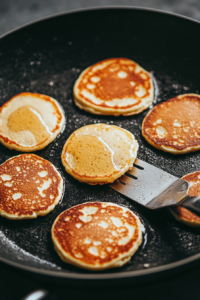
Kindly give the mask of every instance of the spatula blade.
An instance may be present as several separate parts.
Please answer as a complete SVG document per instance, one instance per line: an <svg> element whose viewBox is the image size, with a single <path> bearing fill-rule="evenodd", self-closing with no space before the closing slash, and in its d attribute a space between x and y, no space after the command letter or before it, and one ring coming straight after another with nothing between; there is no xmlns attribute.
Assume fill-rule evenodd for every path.
<svg viewBox="0 0 200 300"><path fill-rule="evenodd" d="M175 182L178 178L160 169L141 160L136 159L134 163L133 169L129 171L118 180L111 184L110 183L110 187L115 190L133 200L145 206L153 199L162 193L166 189Z"/></svg>

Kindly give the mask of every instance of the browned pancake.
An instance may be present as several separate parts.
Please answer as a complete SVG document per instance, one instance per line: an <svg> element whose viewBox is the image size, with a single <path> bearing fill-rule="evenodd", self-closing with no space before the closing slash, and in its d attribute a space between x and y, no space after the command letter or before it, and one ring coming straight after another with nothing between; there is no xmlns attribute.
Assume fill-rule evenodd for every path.
<svg viewBox="0 0 200 300"><path fill-rule="evenodd" d="M172 213L178 221L180 221L187 224L188 225L198 227L196 226L200 226L200 217L195 214L189 210L183 207L179 206L178 207L174 207L170 209ZM189 189L188 194L191 196L200 196L200 171L196 171L198 172L191 173L181 178L189 182Z"/></svg>
<svg viewBox="0 0 200 300"><path fill-rule="evenodd" d="M156 105L148 114L145 118L143 122L142 129L142 134L145 139L153 146L161 150L175 154L179 154L191 152L196 151L200 149L200 96L195 94L186 94L177 96L163 103Z"/></svg>
<svg viewBox="0 0 200 300"><path fill-rule="evenodd" d="M35 218L39 215L45 215L54 209L55 205L57 205L62 195L63 185L62 177L52 164L48 161L40 157L33 154L21 154L23 155L16 156L8 160L0 166L0 215L10 219L20 219Z"/></svg>
<svg viewBox="0 0 200 300"><path fill-rule="evenodd" d="M88 202L73 207L60 214L55 221L52 228L52 239L54 243L55 249L63 261L79 266L83 268L94 270L100 270L108 268L121 266L128 261L138 248L142 240L142 235L141 224L138 218L133 212L126 208L112 203L92 202Z"/></svg>
<svg viewBox="0 0 200 300"><path fill-rule="evenodd" d="M75 104L81 108L92 113L98 114L115 115L131 115L139 113L148 107L153 102L154 92L153 82L150 74L133 61L125 58L112 58L110 59L106 59L91 66L82 72L75 84L74 89L74 96Z"/></svg>

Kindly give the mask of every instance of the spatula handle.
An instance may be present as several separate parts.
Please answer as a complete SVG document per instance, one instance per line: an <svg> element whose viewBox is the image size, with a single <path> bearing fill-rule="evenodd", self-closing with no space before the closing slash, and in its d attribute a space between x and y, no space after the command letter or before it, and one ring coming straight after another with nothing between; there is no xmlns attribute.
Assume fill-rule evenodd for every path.
<svg viewBox="0 0 200 300"><path fill-rule="evenodd" d="M200 216L200 197L194 197L188 196L181 205L181 206L186 208L190 210L197 215Z"/></svg>

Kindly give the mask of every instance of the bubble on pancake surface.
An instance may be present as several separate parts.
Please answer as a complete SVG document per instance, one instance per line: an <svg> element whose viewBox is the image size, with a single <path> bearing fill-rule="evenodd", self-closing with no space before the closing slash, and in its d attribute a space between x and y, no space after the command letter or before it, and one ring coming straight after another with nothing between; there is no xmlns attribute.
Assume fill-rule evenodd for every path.
<svg viewBox="0 0 200 300"><path fill-rule="evenodd" d="M142 133L145 139L153 146L161 150L173 153L173 154L180 153L185 153L193 151L200 149L200 96L193 94L185 94L173 98L161 104L156 105L149 113L145 118L143 122L142 129Z"/></svg>
<svg viewBox="0 0 200 300"><path fill-rule="evenodd" d="M128 74L127 73L123 71L119 71L117 74L118 77L121 78L126 78Z"/></svg>
<svg viewBox="0 0 200 300"><path fill-rule="evenodd" d="M104 203L104 206L99 202L95 202L91 203L85 203L71 208L62 213L56 220L52 228L52 238L56 250L62 259L65 261L87 269L99 270L107 268L120 266L130 259L140 245L142 238L141 224L138 218L128 209L111 203ZM104 222L109 226L98 226ZM81 228L75 225L82 223ZM103 206L105 208L103 213L102 210ZM85 220L82 220L83 215Z"/></svg>
<svg viewBox="0 0 200 300"><path fill-rule="evenodd" d="M94 83L96 83L100 81L100 77L96 76L93 76L93 78L92 76L90 80ZM87 80L86 81L87 83Z"/></svg>
<svg viewBox="0 0 200 300"><path fill-rule="evenodd" d="M166 129L162 126L157 126L156 131L158 136L161 138L165 137L167 133Z"/></svg>
<svg viewBox="0 0 200 300"><path fill-rule="evenodd" d="M20 193L16 193L12 195L12 198L15 200L19 199L20 197L21 199L22 194Z"/></svg>
<svg viewBox="0 0 200 300"><path fill-rule="evenodd" d="M98 183L99 178L104 178L109 181L109 177L116 174L117 178L122 175L122 170L127 170L132 166L132 162L135 160L137 152L137 143L131 133L128 132L118 127L104 124L98 124L94 125L89 125L81 128L73 133L67 141L63 149L62 156L62 161L67 171L72 170L70 173L73 177L74 172L80 178L76 178L81 181L82 176L84 182L89 182L90 177L95 184L95 177L97 178L96 183Z"/></svg>
<svg viewBox="0 0 200 300"><path fill-rule="evenodd" d="M11 180L12 177L11 176L6 174L2 174L1 177L3 180L4 181Z"/></svg>
<svg viewBox="0 0 200 300"><path fill-rule="evenodd" d="M136 114L142 111L151 105L154 95L154 88L152 79L148 72L147 72L136 63L128 59L122 58L115 58L113 59L108 59L95 64L82 72L75 84L74 89L74 96L75 104L81 108L93 113L100 114L120 115L121 114L127 115Z"/></svg>
<svg viewBox="0 0 200 300"><path fill-rule="evenodd" d="M50 212L58 203L61 197L63 188L63 182L61 176L55 169L51 163L33 154L24 154L17 156L10 159L0 166L0 184L0 215L12 219L18 219L35 218L39 215L44 215ZM41 176L41 172L46 176ZM9 180L4 183L5 179Z"/></svg>

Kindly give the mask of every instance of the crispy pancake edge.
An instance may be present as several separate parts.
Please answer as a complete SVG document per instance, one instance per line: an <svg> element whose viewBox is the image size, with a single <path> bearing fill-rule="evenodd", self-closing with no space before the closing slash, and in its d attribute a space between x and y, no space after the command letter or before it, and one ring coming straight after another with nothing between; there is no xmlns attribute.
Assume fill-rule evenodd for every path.
<svg viewBox="0 0 200 300"><path fill-rule="evenodd" d="M73 90L73 95L75 104L81 109L93 114L102 115L108 115L121 116L119 115L128 116L138 114L146 109L152 104L154 97L154 86L152 78L149 72L144 69L138 64L132 60L126 58L121 57L117 58L109 58L102 61L100 61L90 66L84 70L83 71L79 76L74 85ZM99 64L106 61L112 60L114 59L121 59L128 60L137 64L143 71L149 75L150 79L151 89L153 90L151 99L137 106L133 105L130 105L130 107L124 107L119 108L105 107L100 105L96 105L87 101L78 95L78 89L77 87L80 82L82 78L88 71L91 67Z"/></svg>
<svg viewBox="0 0 200 300"><path fill-rule="evenodd" d="M173 100L174 98L186 96L186 95L191 96L196 96L200 97L200 95L191 93L189 94L184 94L176 96L173 98L169 99L166 101L162 103L157 104L152 110L148 112L148 113L145 117L142 124L142 135L149 144L155 148L162 151L170 153L175 155L178 154L183 154L193 152L200 150L200 145L188 147L185 147L185 148L181 150L177 149L174 147L166 146L157 144L149 138L145 131L145 121L146 119L157 106L166 102Z"/></svg>
<svg viewBox="0 0 200 300"><path fill-rule="evenodd" d="M135 149L136 155L131 159L130 164L126 166L122 169L118 171L117 171L110 176L98 177L81 176L72 169L71 168L65 160L66 146L67 148L68 143L73 136L76 131L85 127L97 125L98 124L89 124L91 125L86 125L78 129L71 134L65 143L62 150L61 159L63 166L64 166L67 173L80 182L86 183L91 185L95 185L99 184L101 185L111 183L113 182L120 177L129 170L131 169L135 160L136 159L139 146L137 141L132 133L129 131L120 127L113 125L109 125L109 126L116 127L116 128L127 132L131 135L132 139L135 144ZM108 125L108 124L99 123L99 125L104 125L108 126Z"/></svg>
<svg viewBox="0 0 200 300"><path fill-rule="evenodd" d="M41 143L34 146L29 147L25 147L10 139L2 134L0 130L0 143L4 145L6 147L11 150L15 150L25 152L30 152L40 150L44 148L54 140L64 128L66 124L66 120L63 108L57 100L49 96L41 94L35 93L23 92L25 93L19 93L14 96L0 107L0 117L4 108L9 105L12 100L16 97L23 95L35 96L43 100L48 101L53 104L56 110L60 115L60 122L58 126L58 123L53 131L53 133L49 139L47 139Z"/></svg>
<svg viewBox="0 0 200 300"><path fill-rule="evenodd" d="M148 105L144 106L144 107L134 111L130 109L124 110L120 109L116 111L117 110L106 109L108 108L100 109L101 108L97 109L94 104L93 106L92 103L89 107L84 101L84 99L82 102L77 99L75 95L74 96L74 101L77 106L82 110L84 110L92 114L101 115L111 115L116 116L116 117L121 115L125 116L129 116L133 115L138 114L146 109L150 106L152 102L149 102Z"/></svg>
<svg viewBox="0 0 200 300"><path fill-rule="evenodd" d="M67 263L86 269L94 271L100 271L105 269L119 267L123 265L129 261L133 255L138 249L141 244L143 239L142 234L142 225L140 220L138 216L133 212L129 209L128 209L134 216L136 218L138 227L139 234L137 242L135 243L133 248L127 253L120 255L116 260L115 258L112 262L106 263L102 265L98 265L94 266L95 265L90 265L81 261L79 261L68 255L62 250L62 248L55 237L53 233L54 227L56 223L59 218L66 210L61 213L55 220L52 226L51 231L51 236L54 246L54 248L57 253L62 260ZM80 204L102 203L110 205L124 208L125 207L109 202L87 202L83 203ZM79 203L78 205L72 206L76 207L80 205Z"/></svg>
<svg viewBox="0 0 200 300"><path fill-rule="evenodd" d="M175 218L178 221L192 227L200 227L200 220L199 222L196 220L189 220L183 217L180 217L176 212L176 211L170 208L169 209L171 213Z"/></svg>
<svg viewBox="0 0 200 300"><path fill-rule="evenodd" d="M0 216L4 217L11 220L15 220L30 219L34 219L38 217L39 216L44 216L53 210L57 204L58 204L61 199L64 192L64 184L62 176L53 164L47 160L37 155L31 153L29 154L44 160L51 164L53 168L59 177L60 179L60 184L58 188L59 192L59 194L57 198L54 203L50 206L48 208L46 211L41 211L35 212L31 215L21 215L19 216L15 214L10 214L3 212L5 211L0 210ZM15 156L8 159L2 164L1 163L0 167L8 161L16 157L23 155L24 154L20 154L20 155Z"/></svg>
<svg viewBox="0 0 200 300"><path fill-rule="evenodd" d="M188 213L193 215L198 218L196 219L197 218L190 220L192 219L185 218L184 216L180 216L180 215L176 210L176 209L171 208L169 209L172 214L176 219L176 220L185 224L189 226L196 227L200 227L200 217L195 214L189 210L185 208L183 209L189 212ZM181 178L185 180L188 181L184 178L186 177L194 174L200 171L196 171L192 173L189 173ZM181 206L180 209L182 209Z"/></svg>

